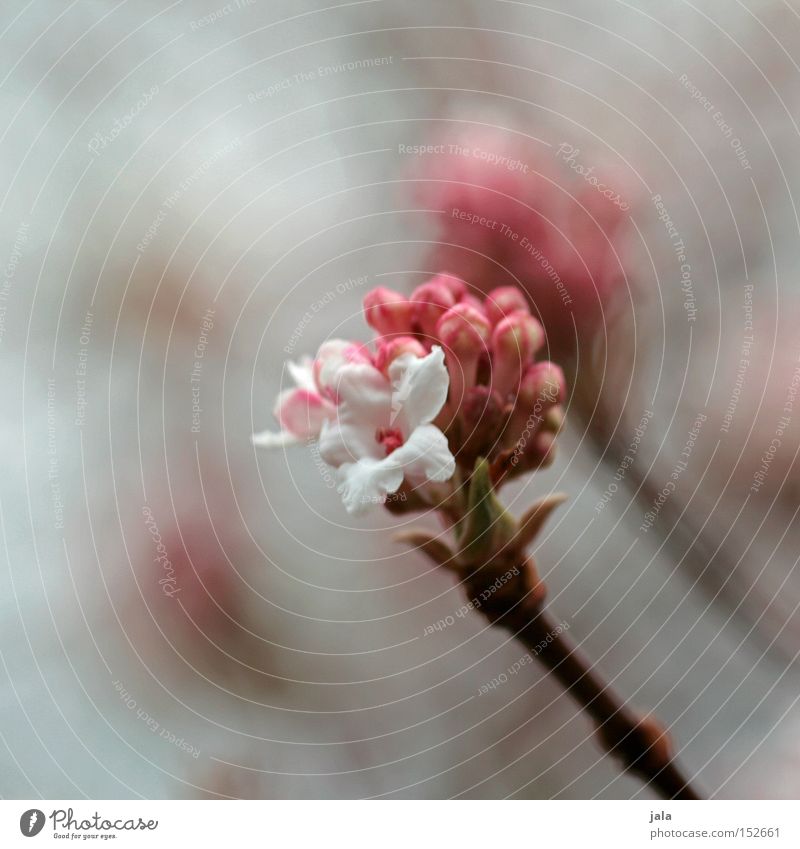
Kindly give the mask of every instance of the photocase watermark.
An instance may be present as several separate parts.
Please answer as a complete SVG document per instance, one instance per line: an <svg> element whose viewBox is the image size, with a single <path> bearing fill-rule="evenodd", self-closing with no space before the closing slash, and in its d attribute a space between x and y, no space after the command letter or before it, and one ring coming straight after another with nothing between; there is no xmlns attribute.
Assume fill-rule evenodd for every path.
<svg viewBox="0 0 800 849"><path fill-rule="evenodd" d="M56 399L55 378L48 378L47 383L46 410L48 471L47 475L54 518L54 528L60 530L64 528L64 505L62 497L59 475L59 464L56 435Z"/></svg>
<svg viewBox="0 0 800 849"><path fill-rule="evenodd" d="M303 84L315 81L342 73L385 66L393 64L394 56L376 56L328 65L318 66L314 69L308 69L280 79L268 86L248 93L247 98L248 103L252 104L272 97L282 92Z"/></svg>
<svg viewBox="0 0 800 849"><path fill-rule="evenodd" d="M545 420L543 413L552 408L558 401L560 387L556 381L548 381L538 395L534 403L533 408L527 419L523 430L514 447L510 461L511 467L516 467L519 463L532 436L536 434L538 430Z"/></svg>
<svg viewBox="0 0 800 849"><path fill-rule="evenodd" d="M555 638L568 630L570 626L567 622L561 622L546 635L530 652L526 652L503 672L478 688L478 695L484 695L501 687L514 677L523 668L533 663L534 659L551 645Z"/></svg>
<svg viewBox="0 0 800 849"><path fill-rule="evenodd" d="M283 350L287 354L293 354L305 331L317 315L334 301L337 297L366 286L369 279L367 274L338 283L333 289L328 290L313 302L305 312L291 333L288 341Z"/></svg>
<svg viewBox="0 0 800 849"><path fill-rule="evenodd" d="M700 433L702 426L707 421L707 416L703 413L698 413L688 433L686 441L677 461L674 466L667 482L655 497L651 509L644 514L644 518L639 530L645 533L653 526L663 507L677 488L677 483L684 471L688 468L688 464Z"/></svg>
<svg viewBox="0 0 800 849"><path fill-rule="evenodd" d="M572 305L572 299L563 281L551 263L541 251L528 237L515 231L506 223L466 210L454 207L448 214L453 218L469 224L486 228L498 233L517 245L532 257L534 261L538 263L544 272L554 284L563 306L568 306Z"/></svg>
<svg viewBox="0 0 800 849"><path fill-rule="evenodd" d="M598 192L623 211L629 211L630 205L622 199L619 193L605 183L600 181L594 173L595 166L585 166L578 161L581 150L566 142L562 142L559 146L555 155L590 185L594 187Z"/></svg>
<svg viewBox="0 0 800 849"><path fill-rule="evenodd" d="M645 410L637 426L633 432L633 438L629 444L625 455L620 462L610 482L601 497L595 505L595 512L599 515L618 490L618 486L624 479L629 468L633 465L643 437L654 414L651 410Z"/></svg>
<svg viewBox="0 0 800 849"><path fill-rule="evenodd" d="M126 128L130 126L134 120L153 100L159 93L159 86L155 83L149 90L142 92L139 98L130 110L123 116L115 119L111 128L105 131L99 131L90 138L87 144L88 150L95 156L99 156L100 152L112 144Z"/></svg>
<svg viewBox="0 0 800 849"><path fill-rule="evenodd" d="M744 332L737 371L730 399L726 408L720 430L723 434L729 432L733 419L744 385L746 374L750 365L751 350L754 342L753 307L753 294L754 288L753 284L745 284L744 289Z"/></svg>
<svg viewBox="0 0 800 849"><path fill-rule="evenodd" d="M21 833L25 836L30 837L36 836L43 828L46 820L44 812L39 809L28 809L21 815L19 824Z"/></svg>
<svg viewBox="0 0 800 849"><path fill-rule="evenodd" d="M207 173L214 164L234 150L241 146L241 139L235 138L205 159L191 174L186 177L170 195L163 200L158 212L136 246L138 252L143 253L155 238L168 215L173 208L184 194Z"/></svg>
<svg viewBox="0 0 800 849"><path fill-rule="evenodd" d="M189 380L191 396L191 433L200 433L200 423L202 408L200 399L203 362L208 344L209 339L208 335L213 328L215 309L207 308L201 321L201 328L193 354L193 365Z"/></svg>
<svg viewBox="0 0 800 849"><path fill-rule="evenodd" d="M226 17L236 11L255 5L256 0L232 0L232 1L199 18L192 20L189 24L189 30L194 31L203 29Z"/></svg>
<svg viewBox="0 0 800 849"><path fill-rule="evenodd" d="M201 750L187 743L182 737L178 737L160 724L157 720L141 707L137 703L133 697L126 689L121 681L115 680L113 685L123 703L130 711L135 711L137 718L144 722L150 731L189 754L195 759L199 757Z"/></svg>
<svg viewBox="0 0 800 849"><path fill-rule="evenodd" d="M699 103L705 111L711 115L713 121L723 135L728 141L743 170L752 170L747 151L740 138L734 135L733 127L725 121L724 116L693 82L692 82L685 73L680 76L679 80L685 89L690 92L692 99Z"/></svg>
<svg viewBox="0 0 800 849"><path fill-rule="evenodd" d="M74 424L78 427L82 427L85 421L87 403L86 392L86 381L88 366L88 349L91 339L94 317L92 311L86 311L80 332L79 341L80 347L77 357L77 363L75 371L76 383L76 404Z"/></svg>
<svg viewBox="0 0 800 849"><path fill-rule="evenodd" d="M782 412L777 422L773 437L769 445L762 455L759 468L754 475L749 491L753 493L758 493L765 482L771 465L781 446L783 438L792 421L792 417L800 387L800 360L798 360L793 371L792 377L786 390Z"/></svg>
<svg viewBox="0 0 800 849"><path fill-rule="evenodd" d="M0 285L0 342L5 335L6 325L7 304L23 251L28 239L29 223L23 220L17 228L11 253L8 258Z"/></svg>
<svg viewBox="0 0 800 849"><path fill-rule="evenodd" d="M177 585L177 581L174 570L151 509L145 504L142 508L142 514L145 520L145 524L155 547L156 556L153 562L159 564L165 573L158 581L165 595L171 598L182 590Z"/></svg>
<svg viewBox="0 0 800 849"><path fill-rule="evenodd" d="M664 203L660 194L656 194L652 197L659 219L664 225L670 240L680 268L681 277L680 283L684 298L684 309L686 313L688 323L692 323L696 320L697 314L696 301L693 289L692 268L687 258L684 241L676 227L673 220Z"/></svg>
<svg viewBox="0 0 800 849"><path fill-rule="evenodd" d="M158 828L159 820L145 820L140 817L124 819L122 818L110 819L102 817L100 813L96 811L88 817L77 819L73 807L65 809L54 809L46 818L51 820L53 839L81 840L94 839L107 840L116 839L116 832L143 831L147 830L152 831ZM23 814L20 820L20 830L25 837L33 837L40 833L45 824L45 815L40 809L30 809Z"/></svg>
<svg viewBox="0 0 800 849"><path fill-rule="evenodd" d="M426 636L441 631L455 623L456 619L464 618L470 611L477 610L513 577L517 576L521 573L517 566L511 568L501 575L488 587L481 592L480 596L475 597L461 605L454 615L449 615L425 627L422 635Z"/></svg>

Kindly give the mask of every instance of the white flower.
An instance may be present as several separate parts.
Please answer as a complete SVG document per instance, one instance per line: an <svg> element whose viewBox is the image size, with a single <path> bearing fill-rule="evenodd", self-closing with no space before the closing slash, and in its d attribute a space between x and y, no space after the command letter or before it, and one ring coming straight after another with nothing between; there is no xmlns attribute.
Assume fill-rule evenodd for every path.
<svg viewBox="0 0 800 849"><path fill-rule="evenodd" d="M360 344L338 339L332 339L325 342L320 348L315 359L305 357L298 363L288 361L286 366L297 387L281 391L272 410L281 427L280 432L266 431L253 435L251 439L254 445L267 448L282 447L318 438L324 421L335 417L337 400L334 388L338 370L347 364L359 362L368 363L371 359Z"/></svg>
<svg viewBox="0 0 800 849"><path fill-rule="evenodd" d="M322 459L337 469L338 488L348 513L360 513L372 505L384 502L388 494L396 492L405 478L413 485L446 481L455 473L455 461L444 435L432 422L442 408L447 398L449 379L441 347L434 347L430 354L421 358L409 353L397 357L389 367L389 379L369 363L344 364L338 371L335 389L338 402L335 418L326 418L322 423L319 448Z"/></svg>
<svg viewBox="0 0 800 849"><path fill-rule="evenodd" d="M253 435L251 439L254 445L267 448L287 446L318 437L324 421L335 416L336 409L335 404L320 394L314 382L313 373L313 361L307 357L298 363L287 362L287 368L297 387L281 391L272 410L281 427L280 432L264 431Z"/></svg>
<svg viewBox="0 0 800 849"><path fill-rule="evenodd" d="M411 352L398 355L388 367L388 375L374 366L372 358L363 346L343 340L330 340L321 346L315 359L305 358L298 363L288 362L287 368L297 387L280 392L273 411L281 427L279 432L266 431L253 435L252 442L259 447L281 447L319 438L320 457L335 468L339 491L348 512L356 514L385 501L388 494L396 492L405 478L414 485L448 480L454 474L455 463L445 436L432 422L444 405L448 394L449 378L441 348L437 347L423 357Z"/></svg>

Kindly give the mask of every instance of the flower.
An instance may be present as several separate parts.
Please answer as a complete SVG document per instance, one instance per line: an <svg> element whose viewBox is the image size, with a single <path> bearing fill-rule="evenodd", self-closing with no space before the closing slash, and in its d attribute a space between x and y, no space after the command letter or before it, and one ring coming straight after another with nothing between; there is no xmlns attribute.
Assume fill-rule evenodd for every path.
<svg viewBox="0 0 800 849"><path fill-rule="evenodd" d="M278 447L292 445L318 436L324 419L335 412L334 406L319 393L314 381L312 360L307 357L297 363L288 360L287 369L297 388L284 390L279 395L273 408L273 414L281 427L280 432L263 431L252 436L251 440L254 445L261 447Z"/></svg>
<svg viewBox="0 0 800 849"><path fill-rule="evenodd" d="M337 469L336 477L346 510L354 514L363 512L368 506L385 502L388 495L397 492L404 480L414 485L450 480L455 470L455 461L445 436L432 422L444 405L448 392L449 380L442 349L438 346L421 359L410 352L398 356L389 367L389 380L372 365L358 365L340 369L336 393L340 400L335 419L323 423L319 444L321 458Z"/></svg>
<svg viewBox="0 0 800 849"><path fill-rule="evenodd" d="M405 484L414 489L388 504L395 511L441 506L450 496L458 498L458 481L449 487L436 486L452 480L457 465L464 471L459 480L470 479L477 460L485 460L493 486L514 475L546 465L552 460L554 439L561 423L561 404L565 394L563 374L556 364L535 359L545 340L541 323L532 316L524 293L513 287L500 287L483 298L469 292L464 282L444 271L415 289L410 298L386 288L375 289L364 297L364 317L378 334L373 347L337 338L323 343L314 358L286 364L296 386L279 394L273 411L281 427L279 432L266 431L253 436L253 444L272 448L318 439L320 458L336 470L335 478L346 509L356 515L372 505L384 503Z"/></svg>
<svg viewBox="0 0 800 849"><path fill-rule="evenodd" d="M334 338L322 344L314 360L306 356L299 362L288 361L286 366L297 387L280 392L272 412L282 428L279 432L266 431L253 435L252 442L259 447L282 447L318 438L324 422L336 414L336 395L332 388L339 370L348 363L371 361L368 353L360 344Z"/></svg>
<svg viewBox="0 0 800 849"><path fill-rule="evenodd" d="M336 480L347 511L356 515L372 505L383 503L388 495L397 492L404 480L416 486L448 480L454 474L455 462L443 432L432 423L448 398L449 378L440 346L428 351L413 338L398 337L381 348L382 370L363 344L337 339L322 344L315 358L286 363L296 386L280 393L272 411L282 428L277 432L265 431L251 437L254 445L261 447L280 447L318 439L321 459L336 469Z"/></svg>

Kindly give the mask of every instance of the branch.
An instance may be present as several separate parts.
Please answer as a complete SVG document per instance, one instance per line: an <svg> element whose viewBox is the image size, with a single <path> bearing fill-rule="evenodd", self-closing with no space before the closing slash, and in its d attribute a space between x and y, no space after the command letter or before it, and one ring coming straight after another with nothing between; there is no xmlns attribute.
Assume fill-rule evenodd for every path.
<svg viewBox="0 0 800 849"><path fill-rule="evenodd" d="M478 607L491 623L511 631L556 677L565 689L592 718L597 728L598 737L605 750L621 760L625 769L638 775L644 782L665 799L701 799L674 760L671 743L664 727L653 717L639 714L626 704L563 632L558 621L543 607L545 588L538 578L532 559L527 559L517 570L502 556L463 577L472 599L487 598Z"/></svg>

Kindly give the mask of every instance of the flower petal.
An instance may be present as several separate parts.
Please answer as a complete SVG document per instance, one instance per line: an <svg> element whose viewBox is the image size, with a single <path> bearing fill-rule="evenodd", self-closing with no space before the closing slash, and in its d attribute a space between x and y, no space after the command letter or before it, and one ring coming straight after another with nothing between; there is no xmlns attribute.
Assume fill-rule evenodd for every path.
<svg viewBox="0 0 800 849"><path fill-rule="evenodd" d="M334 420L323 424L319 439L319 450L321 458L328 464L336 468L348 463L354 463L363 458L379 459L385 456L385 451L375 437L376 428L368 424L364 425L340 409L340 415Z"/></svg>
<svg viewBox="0 0 800 849"><path fill-rule="evenodd" d="M387 425L392 396L391 386L387 378L376 368L369 364L351 363L341 367L338 371L336 381L333 388L342 406L363 420L370 419L374 422L376 427Z"/></svg>
<svg viewBox="0 0 800 849"><path fill-rule="evenodd" d="M405 477L412 483L419 484L429 481L441 482L451 478L455 470L455 462L443 433L433 425L423 425L415 430L405 444L384 458L362 457L356 462L344 462L337 470L338 489L348 512L352 514L361 514L371 506L384 503L388 494L396 492Z"/></svg>
<svg viewBox="0 0 800 849"><path fill-rule="evenodd" d="M451 479L455 471L455 460L451 452L445 435L434 425L426 424L415 429L404 444L395 450L387 459L402 467L406 478L414 485L428 481L441 482Z"/></svg>
<svg viewBox="0 0 800 849"><path fill-rule="evenodd" d="M444 354L440 346L435 346L427 356L420 358L410 354L401 355L390 365L389 372L393 390L391 401L391 425L399 424L405 433L410 433L420 425L428 425L441 410L446 401L449 385L449 375L444 362Z"/></svg>
<svg viewBox="0 0 800 849"><path fill-rule="evenodd" d="M315 392L299 388L282 392L278 398L273 412L281 426L282 430L287 431L300 440L317 438L324 422L334 417L336 413L335 406Z"/></svg>
<svg viewBox="0 0 800 849"><path fill-rule="evenodd" d="M316 392L316 388L313 375L313 359L307 356L303 356L299 362L289 361L286 362L286 368L298 388Z"/></svg>
<svg viewBox="0 0 800 849"><path fill-rule="evenodd" d="M266 430L251 436L251 442L255 447L274 448L286 447L300 443L300 439L287 431L272 432Z"/></svg>
<svg viewBox="0 0 800 849"><path fill-rule="evenodd" d="M340 370L351 364L362 364L371 365L372 359L367 348L363 344L341 339L329 339L322 343L313 364L313 378L319 391L331 395L336 398L336 387L338 383Z"/></svg>
<svg viewBox="0 0 800 849"><path fill-rule="evenodd" d="M403 480L403 472L389 457L379 460L367 457L355 463L347 463L339 467L336 473L336 477L339 483L338 490L348 513L355 515L364 513L371 507L384 503L388 494L396 492Z"/></svg>
<svg viewBox="0 0 800 849"><path fill-rule="evenodd" d="M336 416L322 428L320 436L320 455L324 461L335 467L354 462L366 457L377 459L384 457L385 451L376 438L376 431L388 426L390 412L391 394L390 384L385 376L371 365L352 363L340 368L334 389L340 402L336 409Z"/></svg>

